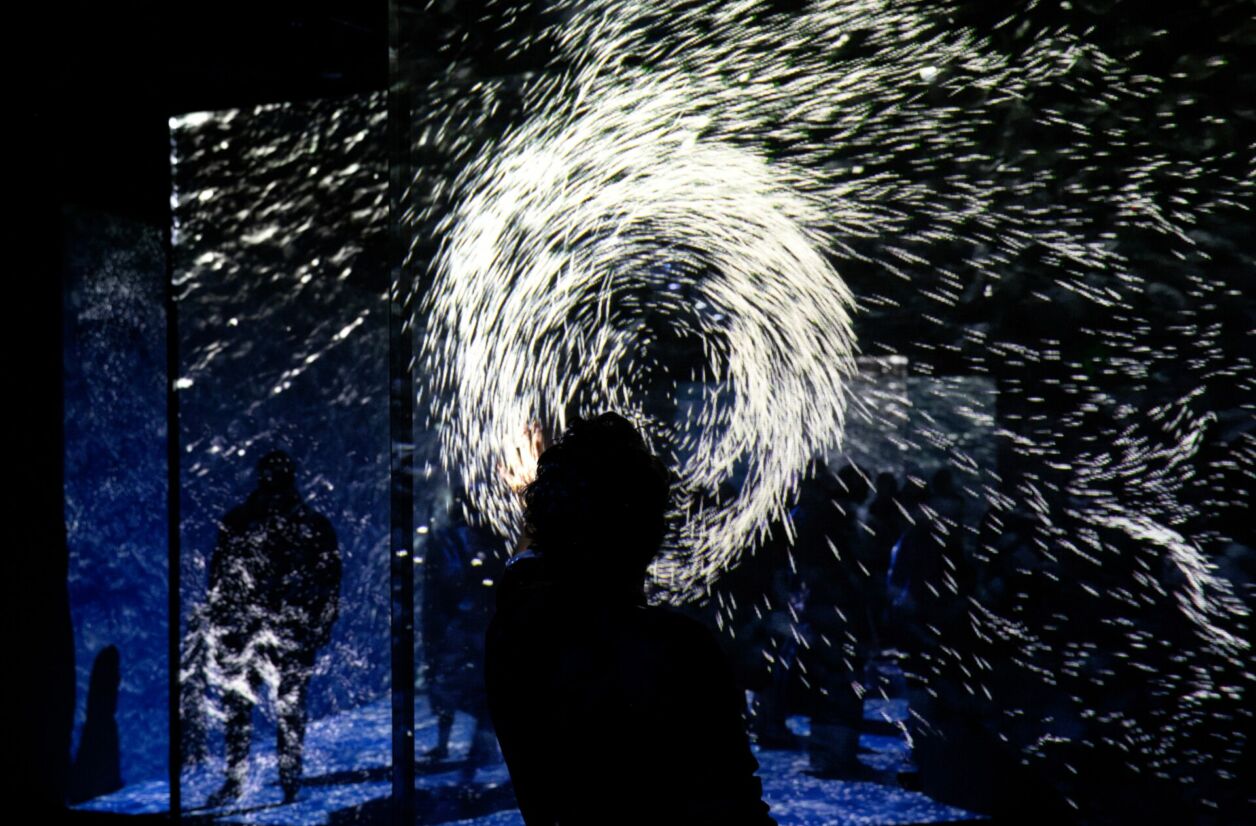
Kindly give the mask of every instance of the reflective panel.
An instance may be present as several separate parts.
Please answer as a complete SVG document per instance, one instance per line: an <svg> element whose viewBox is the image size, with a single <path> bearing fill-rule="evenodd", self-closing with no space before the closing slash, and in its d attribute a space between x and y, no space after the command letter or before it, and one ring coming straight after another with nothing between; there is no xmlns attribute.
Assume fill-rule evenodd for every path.
<svg viewBox="0 0 1256 826"><path fill-rule="evenodd" d="M352 821L388 804L391 731L389 696L387 177L381 95L179 116L171 121L174 176L173 274L179 316L180 368L182 648L180 709L184 808L222 819L282 823L323 823L329 815Z"/></svg>
<svg viewBox="0 0 1256 826"><path fill-rule="evenodd" d="M470 475L442 459L441 429L450 424L440 413L441 399L423 391L434 373L459 368L427 358L427 341L431 333L430 272L442 240L456 180L476 151L518 119L526 80L518 75L487 77L474 71L456 76L445 74L460 36L479 29L458 10L399 3L395 20L402 45L400 74L393 79L408 121L398 127L405 143L394 157L398 173L395 180L405 216L401 229L405 271L416 293L415 394L415 604L416 652L414 818L417 823L516 819L514 796L488 711L484 674L485 638L506 561L515 547L508 533L486 524L475 491L497 483ZM470 322L483 311L469 303L464 317Z"/></svg>
<svg viewBox="0 0 1256 826"><path fill-rule="evenodd" d="M75 240L66 251L65 317L65 505L69 563L68 587L73 620L77 682L74 748L68 796L69 804L104 811L143 813L168 811L167 574L168 570L164 283L165 263L161 228L114 216L78 210L67 213L67 237Z"/></svg>

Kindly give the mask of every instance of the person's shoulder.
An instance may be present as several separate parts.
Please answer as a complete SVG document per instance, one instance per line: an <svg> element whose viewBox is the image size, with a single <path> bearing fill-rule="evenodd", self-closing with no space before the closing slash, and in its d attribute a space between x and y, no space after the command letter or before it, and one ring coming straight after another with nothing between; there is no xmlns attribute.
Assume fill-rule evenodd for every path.
<svg viewBox="0 0 1256 826"><path fill-rule="evenodd" d="M238 532L244 529L256 519L256 509L251 506L248 500L231 508L222 518L219 526L224 530L231 532Z"/></svg>
<svg viewBox="0 0 1256 826"><path fill-rule="evenodd" d="M546 559L533 549L526 549L518 553L512 555L506 559L503 568L503 581L521 587L532 585L552 585L554 581L553 573Z"/></svg>
<svg viewBox="0 0 1256 826"><path fill-rule="evenodd" d="M303 523L311 529L323 534L334 534L334 530L330 519L324 514L316 509L308 503L303 501L298 506L297 510Z"/></svg>
<svg viewBox="0 0 1256 826"><path fill-rule="evenodd" d="M660 605L638 608L640 620L651 634L664 642L670 648L684 650L703 655L720 654L719 644L710 629L694 618L672 607Z"/></svg>
<svg viewBox="0 0 1256 826"><path fill-rule="evenodd" d="M534 611L536 602L545 600L553 590L553 584L547 563L535 551L527 550L512 556L506 561L496 591L496 603L499 614L529 608Z"/></svg>
<svg viewBox="0 0 1256 826"><path fill-rule="evenodd" d="M681 634L707 633L706 627L700 622L677 608L667 605L660 604L637 607L637 612L645 621L657 626L673 630Z"/></svg>
<svg viewBox="0 0 1256 826"><path fill-rule="evenodd" d="M314 510L311 507L309 510L311 523L320 531L329 534L334 534L333 526L329 517L322 513Z"/></svg>

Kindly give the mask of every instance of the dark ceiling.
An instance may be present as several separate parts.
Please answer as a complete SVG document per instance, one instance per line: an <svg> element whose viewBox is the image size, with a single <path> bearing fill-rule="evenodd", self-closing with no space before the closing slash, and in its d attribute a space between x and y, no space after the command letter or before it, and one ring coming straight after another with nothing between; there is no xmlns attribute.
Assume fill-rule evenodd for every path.
<svg viewBox="0 0 1256 826"><path fill-rule="evenodd" d="M46 87L35 103L45 150L54 155L50 171L59 201L162 221L168 195L166 122L172 114L309 98L324 98L386 88L388 69L388 3L384 0L319 3L272 0L252 3L228 0L213 3L161 2L98 3L81 1L52 4L37 27L48 39L40 56Z"/></svg>

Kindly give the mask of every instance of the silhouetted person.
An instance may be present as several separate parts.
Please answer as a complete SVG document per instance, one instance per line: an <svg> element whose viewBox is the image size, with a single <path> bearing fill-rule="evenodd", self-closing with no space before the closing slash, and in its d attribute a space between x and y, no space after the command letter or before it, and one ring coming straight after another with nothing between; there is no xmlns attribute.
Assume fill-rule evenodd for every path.
<svg viewBox="0 0 1256 826"><path fill-rule="evenodd" d="M890 594L893 622L898 625L918 619L919 606L927 588L931 594L942 569L941 554L933 532L933 522L927 510L928 486L910 477L900 492L899 501L906 513L904 531L892 550L890 566L887 575L887 586Z"/></svg>
<svg viewBox="0 0 1256 826"><path fill-rule="evenodd" d="M962 496L956 488L951 471L947 468L941 468L932 475L928 488L928 503L936 515L936 521L940 523L937 529L948 557L952 563L957 563L964 554L963 530L964 514L964 504Z"/></svg>
<svg viewBox="0 0 1256 826"><path fill-rule="evenodd" d="M212 654L220 672L226 722L227 780L209 800L209 806L220 805L239 796L247 768L255 694L268 673L277 677L276 696L279 773L285 801L294 800L299 785L305 724L305 692L313 669L317 649L327 643L338 614L341 562L335 533L327 519L302 502L295 484L295 464L285 452L275 451L262 456L257 467L257 487L247 500L224 517L210 567L208 614Z"/></svg>
<svg viewBox="0 0 1256 826"><path fill-rule="evenodd" d="M465 501L459 496L449 507L449 522L429 537L424 559L422 630L430 706L437 719L437 742L427 756L436 761L448 757L448 745L457 710L473 716L475 723L466 765L469 775L495 748L486 702L483 671L485 634L493 609L496 587L503 566L498 554L504 552L504 543L491 531L468 522Z"/></svg>
<svg viewBox="0 0 1256 826"><path fill-rule="evenodd" d="M758 746L763 749L793 749L798 747L798 740L786 723L794 698L792 694L797 682L797 640L793 619L803 602L796 560L792 560L792 543L784 523L774 521L762 546L752 553L752 557L722 578L720 585L727 581L737 589L737 601L743 608L742 627L737 630L737 644L733 649L743 657L742 684L754 691L752 727Z"/></svg>
<svg viewBox="0 0 1256 826"><path fill-rule="evenodd" d="M872 575L883 583L889 568L892 549L903 532L906 520L897 502L899 487L896 479L893 474L885 472L878 475L875 484L875 494L867 509L868 513L867 519L872 538Z"/></svg>
<svg viewBox="0 0 1256 826"><path fill-rule="evenodd" d="M771 824L743 725L744 700L713 636L698 622L663 607L647 607L643 591L645 570L661 545L669 502L669 474L625 418L610 413L574 423L563 438L540 456L536 480L525 490L526 522L532 548L512 560L505 573L487 640L486 671L489 705L523 817L528 824Z"/></svg>
<svg viewBox="0 0 1256 826"><path fill-rule="evenodd" d="M120 658L117 646L109 645L98 654L94 662L90 678L85 722L78 749L71 771L68 798L70 803L79 803L120 789L123 784L120 772L119 740L116 714L120 675Z"/></svg>
<svg viewBox="0 0 1256 826"><path fill-rule="evenodd" d="M867 522L871 532L869 551L869 567L871 575L869 596L873 635L880 641L886 610L886 580L889 570L892 551L903 531L906 521L896 500L899 492L897 480L892 473L884 472L877 476L874 496L867 508Z"/></svg>
<svg viewBox="0 0 1256 826"><path fill-rule="evenodd" d="M818 462L814 476L803 481L794 514L799 569L806 586L801 617L803 621L802 633L808 644L798 653L805 666L807 709L811 719L811 733L807 744L811 771L827 778L859 776L866 770L857 760L863 700L852 684L862 680L870 629L868 606L870 572L866 563L871 539L861 525L861 505L868 496L869 486L855 466L846 465L835 477L823 462Z"/></svg>

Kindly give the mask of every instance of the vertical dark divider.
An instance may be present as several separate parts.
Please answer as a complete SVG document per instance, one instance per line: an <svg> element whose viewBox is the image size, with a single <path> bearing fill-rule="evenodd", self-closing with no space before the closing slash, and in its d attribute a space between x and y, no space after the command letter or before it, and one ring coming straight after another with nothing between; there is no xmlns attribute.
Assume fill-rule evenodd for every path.
<svg viewBox="0 0 1256 826"><path fill-rule="evenodd" d="M182 743L180 712L181 574L180 568L181 531L180 439L180 425L177 381L179 369L178 320L174 280L173 226L175 205L171 203L164 230L164 244L166 271L165 286L167 401L167 420L168 628L169 778L171 816L175 823L181 820L182 801L181 796ZM174 167L168 166L169 177L167 191L173 191ZM169 141L173 148L173 134L169 132Z"/></svg>
<svg viewBox="0 0 1256 826"><path fill-rule="evenodd" d="M397 0L389 0L389 65L388 120L390 231L389 339L391 540L390 544L392 725L392 771L393 823L397 826L411 826L414 822L415 759L414 755L415 693L413 545L414 529L413 472L414 445L413 286L407 268L408 162L409 104L401 67L401 27Z"/></svg>

